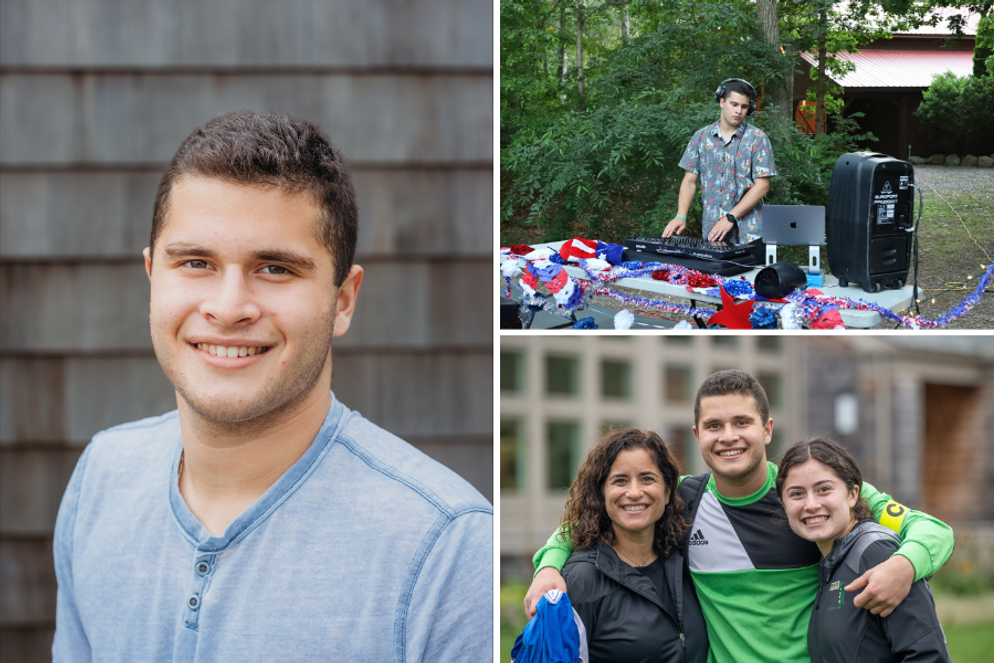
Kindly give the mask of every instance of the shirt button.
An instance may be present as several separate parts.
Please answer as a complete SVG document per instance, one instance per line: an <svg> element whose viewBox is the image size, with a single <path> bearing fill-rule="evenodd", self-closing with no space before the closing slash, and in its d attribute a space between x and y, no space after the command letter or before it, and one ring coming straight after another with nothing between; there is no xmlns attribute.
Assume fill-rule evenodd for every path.
<svg viewBox="0 0 994 663"><path fill-rule="evenodd" d="M201 576L206 576L210 570L210 567L208 563L204 561L201 561L196 564L195 568L197 573Z"/></svg>
<svg viewBox="0 0 994 663"><path fill-rule="evenodd" d="M187 602L190 609L195 611L199 608L200 604L200 597L194 594L189 597Z"/></svg>

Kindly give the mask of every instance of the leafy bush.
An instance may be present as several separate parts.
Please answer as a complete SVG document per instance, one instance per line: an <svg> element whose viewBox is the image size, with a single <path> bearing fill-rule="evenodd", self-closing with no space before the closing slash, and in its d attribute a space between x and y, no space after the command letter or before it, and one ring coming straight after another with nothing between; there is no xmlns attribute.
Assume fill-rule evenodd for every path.
<svg viewBox="0 0 994 663"><path fill-rule="evenodd" d="M583 234L616 241L633 234L658 234L676 212L679 186L685 172L677 164L694 132L717 119L715 102L684 102L682 91L666 92L651 90L637 95L634 100L579 113L566 114L541 136L520 135L513 145L502 152L502 167L515 175L502 203L503 219L525 216L527 223L539 225L548 240ZM773 179L767 203L825 205L833 166L841 154L858 149L857 142L873 135L855 135L855 121L847 119L836 122L835 133L813 136L801 133L791 122L771 113L756 113L755 123L769 134L779 175ZM696 220L702 215L697 195L689 215ZM687 233L701 230L698 222L692 224Z"/></svg>
<svg viewBox="0 0 994 663"><path fill-rule="evenodd" d="M921 123L921 129L929 137L934 148L939 152L978 155L994 152L994 132L991 128L989 110L994 107L994 77L990 76L958 78L949 71L935 77L932 84L923 94L923 101L915 112Z"/></svg>

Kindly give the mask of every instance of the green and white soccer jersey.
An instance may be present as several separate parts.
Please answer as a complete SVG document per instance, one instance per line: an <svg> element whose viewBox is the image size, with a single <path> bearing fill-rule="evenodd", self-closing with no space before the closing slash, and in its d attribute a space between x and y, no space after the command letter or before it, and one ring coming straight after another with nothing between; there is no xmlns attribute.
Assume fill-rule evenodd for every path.
<svg viewBox="0 0 994 663"><path fill-rule="evenodd" d="M820 553L815 544L797 537L791 530L777 499L774 483L776 467L771 467L765 487L749 497L733 499L719 495L711 478L701 499L691 531L688 554L690 568L708 626L711 649L710 661L718 663L808 661L806 634L816 585Z"/></svg>

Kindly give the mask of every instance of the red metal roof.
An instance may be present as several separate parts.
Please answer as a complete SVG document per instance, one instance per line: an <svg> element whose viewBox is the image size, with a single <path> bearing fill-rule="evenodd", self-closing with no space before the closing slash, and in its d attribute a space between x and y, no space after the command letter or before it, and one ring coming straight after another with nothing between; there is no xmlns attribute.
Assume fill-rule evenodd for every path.
<svg viewBox="0 0 994 663"><path fill-rule="evenodd" d="M973 66L973 53L969 51L874 50L866 50L855 54L841 53L835 57L855 63L856 70L845 75L835 81L845 88L911 87L926 88L930 86L935 75L950 71L959 77L971 75ZM812 54L802 53L802 58L814 66L818 59Z"/></svg>

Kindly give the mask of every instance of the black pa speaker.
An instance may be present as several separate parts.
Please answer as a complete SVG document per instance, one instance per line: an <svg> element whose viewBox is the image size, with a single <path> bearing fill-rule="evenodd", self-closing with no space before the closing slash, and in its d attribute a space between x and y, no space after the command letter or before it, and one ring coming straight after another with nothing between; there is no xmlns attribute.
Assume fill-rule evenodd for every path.
<svg viewBox="0 0 994 663"><path fill-rule="evenodd" d="M767 299L774 300L782 299L788 294L799 288L807 288L807 279L805 273L795 264L788 262L776 262L762 269L758 272L754 282L755 293Z"/></svg>
<svg viewBox="0 0 994 663"><path fill-rule="evenodd" d="M879 292L882 288L899 289L904 286L909 272L913 222L912 214L914 174L912 164L882 154L866 152L844 154L837 161L833 170L826 213L826 238L829 266L841 285L858 284L867 292Z"/></svg>

